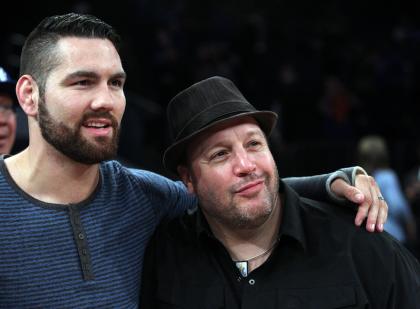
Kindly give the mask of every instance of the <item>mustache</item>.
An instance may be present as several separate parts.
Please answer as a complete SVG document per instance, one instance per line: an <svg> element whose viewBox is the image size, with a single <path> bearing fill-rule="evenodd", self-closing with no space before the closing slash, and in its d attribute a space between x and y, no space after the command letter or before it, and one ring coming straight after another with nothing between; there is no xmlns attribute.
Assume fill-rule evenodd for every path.
<svg viewBox="0 0 420 309"><path fill-rule="evenodd" d="M263 179L265 183L267 177L265 173L256 174L258 173L252 173L245 176L237 183L231 186L231 192L235 192L239 190L242 187L253 181L259 180Z"/></svg>
<svg viewBox="0 0 420 309"><path fill-rule="evenodd" d="M119 128L119 124L116 118L108 112L104 111L100 111L94 112L90 111L83 115L83 116L79 123L79 127L87 120L91 118L103 118L108 120L111 122L111 126L115 129Z"/></svg>

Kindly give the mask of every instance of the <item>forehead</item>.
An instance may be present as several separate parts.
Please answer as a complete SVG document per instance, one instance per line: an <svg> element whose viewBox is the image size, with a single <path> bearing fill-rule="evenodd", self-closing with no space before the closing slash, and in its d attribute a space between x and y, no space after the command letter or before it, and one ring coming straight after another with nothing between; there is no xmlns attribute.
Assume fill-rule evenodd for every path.
<svg viewBox="0 0 420 309"><path fill-rule="evenodd" d="M57 44L57 51L59 59L59 64L55 69L55 71L66 72L71 72L80 70L96 72L101 72L101 71L114 73L123 71L120 57L112 42L106 39L94 38L65 37L59 40Z"/></svg>

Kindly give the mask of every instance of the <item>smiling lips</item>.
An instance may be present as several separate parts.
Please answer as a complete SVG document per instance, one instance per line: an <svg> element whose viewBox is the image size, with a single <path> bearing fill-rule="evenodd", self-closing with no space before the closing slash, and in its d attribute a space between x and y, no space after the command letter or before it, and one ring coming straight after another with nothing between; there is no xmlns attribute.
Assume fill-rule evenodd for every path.
<svg viewBox="0 0 420 309"><path fill-rule="evenodd" d="M111 120L106 118L99 118L95 119L89 119L83 122L83 127L87 129L90 133L96 136L105 136L109 135L113 128Z"/></svg>
<svg viewBox="0 0 420 309"><path fill-rule="evenodd" d="M261 188L264 182L264 179L260 179L253 181L249 182L235 190L234 192L235 194L244 195L252 195L258 192Z"/></svg>

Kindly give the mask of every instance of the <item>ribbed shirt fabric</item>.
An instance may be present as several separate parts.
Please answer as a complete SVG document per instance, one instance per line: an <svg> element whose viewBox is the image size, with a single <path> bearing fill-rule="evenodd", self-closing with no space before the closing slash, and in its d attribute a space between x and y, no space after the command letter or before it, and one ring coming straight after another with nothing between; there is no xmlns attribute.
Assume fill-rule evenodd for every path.
<svg viewBox="0 0 420 309"><path fill-rule="evenodd" d="M185 188L180 182L174 182L151 172L127 169L115 161L104 162L100 166L100 181L94 193L86 200L78 204L66 205L49 204L35 199L24 192L13 182L1 156L0 158L0 308L137 308L138 304L140 274L142 269L144 251L148 241L161 220L166 217L170 218L179 215L188 207L195 205L195 199L186 193Z"/></svg>

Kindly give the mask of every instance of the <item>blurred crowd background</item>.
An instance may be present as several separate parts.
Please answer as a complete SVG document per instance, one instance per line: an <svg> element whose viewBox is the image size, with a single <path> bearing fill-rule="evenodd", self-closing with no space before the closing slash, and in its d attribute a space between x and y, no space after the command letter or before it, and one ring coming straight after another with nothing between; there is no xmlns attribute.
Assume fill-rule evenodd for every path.
<svg viewBox="0 0 420 309"><path fill-rule="evenodd" d="M128 78L126 86L127 108L122 127L119 156L128 165L152 170L170 176L162 169L161 156L170 139L167 132L165 108L170 99L178 92L193 83L213 75L220 75L232 79L246 96L257 108L275 110L279 115L279 123L270 141L282 176L297 176L328 172L340 167L361 164L381 182L381 189L389 203L398 195L390 213L406 232L404 242L416 244L412 213L420 218L420 116L420 5L413 2L399 2L389 3L366 1L251 1L156 0L96 1L55 1L7 2L9 8L2 8L2 25L0 29L0 63L14 78L18 78L20 50L27 34L47 15L66 13L70 11L94 14L114 26L122 34L123 44L121 53ZM14 153L27 145L26 121L23 113L18 113L19 125ZM373 141L361 140L373 135ZM377 171L391 171L384 176Z"/></svg>
<svg viewBox="0 0 420 309"><path fill-rule="evenodd" d="M282 176L299 175L327 172L339 167L355 164L357 143L362 136L369 134L381 135L388 142L391 166L402 176L417 163L416 146L419 139L420 82L420 46L419 5L401 2L390 4L368 1L260 1L140 0L103 2L105 1L48 1L8 3L10 9L2 9L3 20L0 32L0 62L14 77L18 77L20 50L26 35L44 16L72 11L94 14L116 27L123 37L122 55L128 76L126 90L128 106L123 125L120 150L121 159L130 164L164 173L161 166L161 154L169 142L166 125L165 106L173 95L192 83L212 75L226 76L234 81L253 104L259 108L276 110L280 116L278 127L272 142ZM18 134L17 148L25 146L24 133Z"/></svg>
<svg viewBox="0 0 420 309"><path fill-rule="evenodd" d="M45 16L70 12L91 13L113 25L122 35L123 43L121 53L128 78L126 86L127 107L122 125L119 158L130 166L152 170L170 176L162 168L161 160L163 151L170 141L167 131L165 108L170 99L178 92L193 83L213 75L220 75L232 79L256 108L275 110L279 115L279 122L271 140L273 153L277 157L280 176L297 176L328 172L341 167L359 164L375 176L390 207L390 230L399 225L398 237L411 248L418 246L415 218L419 227L420 209L420 86L420 5L414 2L328 1L175 0L76 1L55 1L7 2L8 8L2 8L2 25L0 29L0 63L14 78L18 77L20 51L26 36ZM27 145L26 119L22 113L18 113L18 132L14 153L22 149Z"/></svg>

